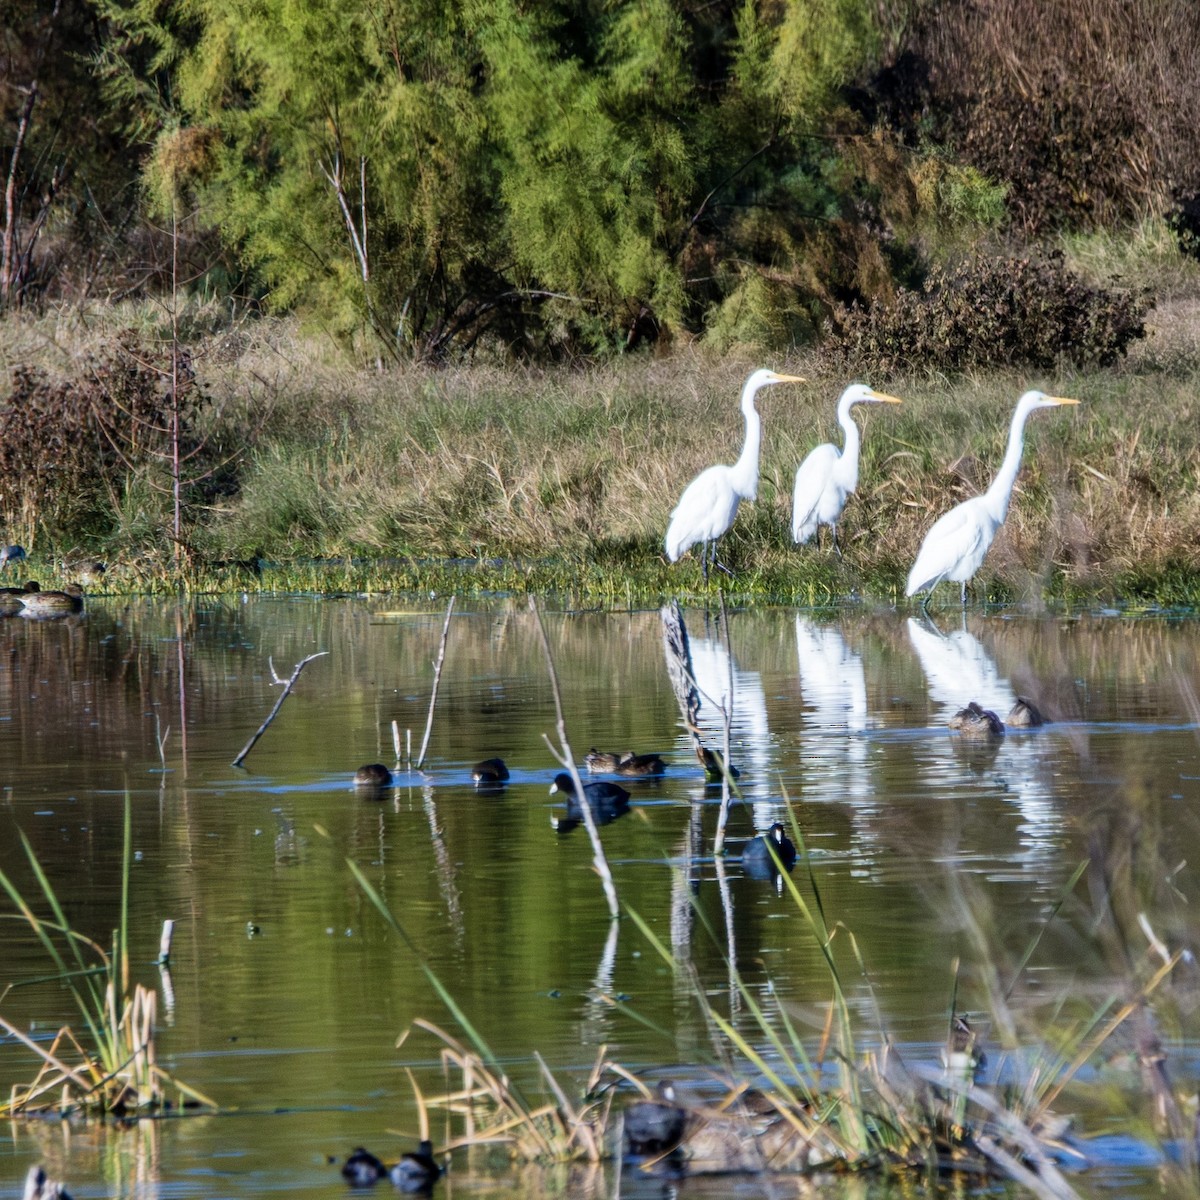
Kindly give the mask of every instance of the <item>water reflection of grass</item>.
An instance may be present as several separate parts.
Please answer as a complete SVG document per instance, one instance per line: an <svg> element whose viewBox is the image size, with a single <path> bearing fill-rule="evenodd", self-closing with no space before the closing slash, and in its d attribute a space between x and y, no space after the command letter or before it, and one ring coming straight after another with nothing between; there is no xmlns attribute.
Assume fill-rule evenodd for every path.
<svg viewBox="0 0 1200 1200"><path fill-rule="evenodd" d="M0 1115L17 1116L53 1111L63 1114L80 1111L122 1115L164 1111L172 1106L167 1093L173 1088L184 1102L216 1107L204 1096L176 1080L156 1062L157 992L130 980L128 912L131 851L131 812L128 792L125 800L120 915L109 952L92 939L71 928L56 893L25 833L20 834L24 850L51 920L40 917L7 874L0 870L0 885L43 946L55 968L54 976L25 982L59 982L68 989L81 1017L80 1031L64 1025L47 1046L32 1039L0 1016L0 1028L30 1051L39 1067L31 1084L14 1087L8 1100L0 1102Z"/></svg>

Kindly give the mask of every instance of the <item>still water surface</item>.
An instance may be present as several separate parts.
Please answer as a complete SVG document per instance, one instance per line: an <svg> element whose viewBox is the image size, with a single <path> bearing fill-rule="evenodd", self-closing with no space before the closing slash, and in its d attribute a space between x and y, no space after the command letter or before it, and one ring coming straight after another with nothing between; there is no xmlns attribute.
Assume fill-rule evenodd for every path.
<svg viewBox="0 0 1200 1200"><path fill-rule="evenodd" d="M346 1196L334 1161L361 1143L392 1159L413 1143L418 1125L406 1065L428 1095L441 1087L436 1044L424 1034L395 1045L414 1018L450 1021L431 985L355 884L344 860L358 862L476 1026L518 1078L533 1080L532 1052L581 1079L602 1047L628 1067L681 1074L714 1056L693 1000L629 920L611 927L584 831L555 832L553 700L534 622L521 603L478 606L454 614L427 763L380 802L357 797L349 782L361 762L393 762L391 722L420 744L444 613L380 600L263 599L186 604L97 599L84 619L0 622L0 868L34 891L17 832L28 835L76 927L106 942L118 912L123 801L128 788L134 817L133 928L140 978L161 988L160 1054L177 1076L221 1102L224 1115L145 1123L130 1132L23 1122L0 1128L0 1178L13 1193L30 1161L46 1160L78 1196ZM1135 911L1172 950L1194 941L1195 865L1200 859L1200 624L1156 619L953 616L938 629L890 612L817 615L785 609L732 612L726 641L709 613L686 613L707 741L720 745L719 700L733 693L732 747L747 803L730 814L730 850L795 811L827 915L843 924L838 950L864 1034L884 1028L912 1059L936 1064L958 972L958 1008L985 1013L991 973L1033 1027L1046 1027L1063 996L1090 1005L1121 989L1122 956L1147 954ZM820 951L788 896L710 857L719 794L698 771L667 674L659 613L546 612L573 747L660 752L671 764L662 779L630 782L634 811L602 830L619 894L750 1032L731 985L728 955L768 1006L781 1003L818 1038L831 988ZM1151 1145L1125 1137L1149 1105L1119 1078L1127 1119L1073 1095L1080 1136L1120 1135L1074 1183L1084 1195L1147 1195L1156 1190ZM614 1195L618 1183L474 1170L463 1159L440 1188L486 1198L547 1193ZM1055 723L981 747L949 734L946 718L972 698L1004 715L1018 694L1030 696ZM16 1026L46 1031L75 1018L64 992L50 984L10 992L2 1011ZM45 956L19 923L0 922L0 986L47 973ZM270 676L321 650L241 771L229 764L279 695ZM681 1196L796 1195L795 1181L687 1181ZM1167 1024L1169 1067L1180 1086L1195 1077L1194 1029ZM513 774L499 796L473 790L471 764L498 754ZM0 1088L32 1074L21 1048L0 1040ZM163 919L177 921L169 982L153 966ZM662 1184L625 1175L622 1196L662 1195ZM1170 1011L1187 1011L1195 980L1173 982ZM1087 857L1102 864L1063 898L1074 869ZM898 1194L857 1182L838 1195ZM1014 969L1039 930L1044 932L1024 973ZM1122 948L1106 933L1116 909ZM870 977L854 964L851 932Z"/></svg>

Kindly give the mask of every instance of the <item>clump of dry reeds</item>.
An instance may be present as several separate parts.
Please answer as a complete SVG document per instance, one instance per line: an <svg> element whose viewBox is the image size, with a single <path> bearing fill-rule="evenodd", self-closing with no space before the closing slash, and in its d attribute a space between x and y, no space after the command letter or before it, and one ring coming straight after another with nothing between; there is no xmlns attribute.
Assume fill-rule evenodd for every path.
<svg viewBox="0 0 1200 1200"><path fill-rule="evenodd" d="M79 1011L81 1027L63 1026L47 1046L35 1041L0 1015L0 1029L31 1052L38 1067L31 1083L14 1086L8 1100L0 1100L0 1115L15 1116L82 1111L124 1114L159 1112L171 1106L172 1091L183 1101L215 1107L211 1100L173 1078L156 1060L157 993L130 979L127 920L131 842L130 804L126 796L121 918L110 950L70 927L56 894L24 833L21 841L51 919L40 917L7 875L0 870L0 885L53 961L57 976L69 991Z"/></svg>

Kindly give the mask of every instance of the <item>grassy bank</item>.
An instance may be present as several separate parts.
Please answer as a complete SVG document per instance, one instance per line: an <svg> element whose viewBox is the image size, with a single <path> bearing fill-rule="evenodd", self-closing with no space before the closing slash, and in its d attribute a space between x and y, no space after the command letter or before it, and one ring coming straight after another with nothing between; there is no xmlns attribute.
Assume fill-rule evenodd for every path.
<svg viewBox="0 0 1200 1200"><path fill-rule="evenodd" d="M701 592L701 572L691 557L672 567L662 556L662 538L670 511L688 480L705 465L734 460L743 440L737 396L747 371L765 363L808 376L810 383L760 393L764 438L759 500L743 507L720 552L737 577L722 581L732 596L818 604L852 595L890 601L898 597L924 531L946 508L986 487L1002 456L1017 395L1032 385L1083 400L1079 409L1036 413L1028 426L1024 464L1007 522L975 581L974 598L1038 603L1048 597L1189 605L1200 601L1200 288L1187 263L1155 267L1161 285L1147 340L1114 369L1037 378L1007 372L950 380L913 374L880 382L906 402L899 408L855 410L864 435L859 488L839 527L845 557L790 543L790 495L795 468L815 443L842 439L832 414L843 383L803 354L712 358L680 348L666 358L639 357L586 368L531 369L482 363L433 371L414 368L384 373L348 366L321 336L305 337L295 324L229 322L200 310L192 315L191 358L211 400L201 415L206 458L221 464L215 478L191 489L188 583L199 588L444 591L558 591L600 604ZM31 569L70 575L73 556L90 555L110 562L105 591L170 586L169 496L159 467L109 487L110 521L103 535L54 534L31 513L12 518L2 535L31 549ZM29 364L68 374L84 352L136 321L146 337L159 333L163 314L110 311L84 320L74 312L0 326L0 366ZM1083 244L1075 257L1111 265L1114 252ZM270 564L259 576L248 560Z"/></svg>

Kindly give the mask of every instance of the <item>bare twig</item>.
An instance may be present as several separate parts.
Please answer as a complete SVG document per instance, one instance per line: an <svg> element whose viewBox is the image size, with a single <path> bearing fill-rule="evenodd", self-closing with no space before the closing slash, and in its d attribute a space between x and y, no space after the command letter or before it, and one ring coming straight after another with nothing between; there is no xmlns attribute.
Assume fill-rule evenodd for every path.
<svg viewBox="0 0 1200 1200"><path fill-rule="evenodd" d="M451 617L455 606L456 597L452 595L447 609L440 642L438 656L435 664L433 685L425 730L419 756L415 765L418 771L422 768L431 732L436 701L438 693Z"/></svg>
<svg viewBox="0 0 1200 1200"><path fill-rule="evenodd" d="M579 775L567 736L556 672L551 651L535 598L531 596L528 604L534 617L545 657L556 710L559 749L555 748L547 736L543 737L554 758L569 772L579 804L580 811L592 845L594 866L601 879L611 917L615 921L619 916L619 905L611 873L590 805L587 800L582 781Z"/></svg>
<svg viewBox="0 0 1200 1200"><path fill-rule="evenodd" d="M304 667L314 659L327 655L328 650L307 656L296 665L291 676L286 682L279 678L273 667L273 660L269 660L274 683L284 683L283 691L269 714L232 763L233 767L240 767L251 750L275 718L288 695L297 681Z"/></svg>

